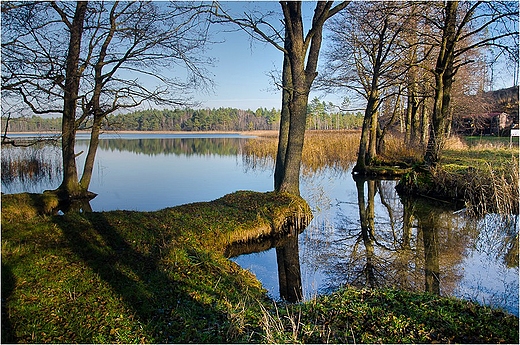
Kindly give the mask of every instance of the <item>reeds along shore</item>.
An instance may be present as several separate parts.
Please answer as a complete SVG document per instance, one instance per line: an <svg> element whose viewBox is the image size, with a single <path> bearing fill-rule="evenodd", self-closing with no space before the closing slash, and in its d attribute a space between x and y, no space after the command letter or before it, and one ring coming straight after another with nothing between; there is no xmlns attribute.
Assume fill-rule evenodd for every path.
<svg viewBox="0 0 520 345"><path fill-rule="evenodd" d="M487 213L518 214L519 208L519 176L518 149L509 147L507 142L481 140L470 145L462 138L454 136L447 141L444 155L440 165L428 172L429 176L417 177L417 171L403 177L405 183L407 178L411 184L406 189L408 193L417 195L434 196L441 199L463 201L470 212L477 216L481 216ZM306 134L302 158L302 174L309 174L326 167L347 170L355 164L360 136L360 131L308 131ZM277 148L277 133L269 132L264 134L257 133L259 138L248 141L243 150L244 159L253 167L274 167ZM420 165L424 153L421 145L410 146L404 145L401 137L394 135L387 135L384 146L384 153L376 159L382 163L403 162Z"/></svg>
<svg viewBox="0 0 520 345"><path fill-rule="evenodd" d="M346 170L355 162L360 133L359 131L308 131L306 134L302 156L303 174L310 172L326 167L340 168ZM245 145L243 154L248 162L254 166L261 165L261 166L270 165L274 166L274 162L277 151L277 135L271 132L260 135L256 140L251 140Z"/></svg>
<svg viewBox="0 0 520 345"><path fill-rule="evenodd" d="M306 133L302 156L303 173L316 171L326 167L348 170L356 162L361 131L331 130L329 131L307 131ZM249 141L246 145L243 152L248 160L253 164L268 163L274 164L277 148L277 134L272 132L266 133L255 133L260 137L258 139ZM420 161L423 153L420 146L408 147L403 144L402 138L395 136L388 135L385 140L384 147L384 152L378 159L381 161Z"/></svg>

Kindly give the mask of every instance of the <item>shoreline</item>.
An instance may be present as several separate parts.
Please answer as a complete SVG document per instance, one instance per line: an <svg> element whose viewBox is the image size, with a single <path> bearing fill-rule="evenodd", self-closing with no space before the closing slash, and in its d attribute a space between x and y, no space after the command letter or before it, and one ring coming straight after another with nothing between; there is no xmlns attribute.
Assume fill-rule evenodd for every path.
<svg viewBox="0 0 520 345"><path fill-rule="evenodd" d="M241 131L142 131L133 130L129 131L104 131L100 134L175 134L190 135L213 134L235 134L247 136L247 135L262 136L278 136L278 130L263 130ZM36 135L34 136L43 135L59 135L62 133L59 131L43 131L39 132L30 131L26 132L10 132L6 134L9 139L9 135ZM90 134L90 131L79 130L75 133L80 134Z"/></svg>

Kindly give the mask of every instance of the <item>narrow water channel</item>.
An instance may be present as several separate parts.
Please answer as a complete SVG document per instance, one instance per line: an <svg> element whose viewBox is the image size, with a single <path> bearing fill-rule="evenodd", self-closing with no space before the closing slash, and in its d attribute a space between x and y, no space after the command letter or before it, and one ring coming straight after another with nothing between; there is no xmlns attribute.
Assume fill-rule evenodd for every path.
<svg viewBox="0 0 520 345"><path fill-rule="evenodd" d="M332 291L344 285L370 288L388 286L415 291L427 291L443 295L460 297L503 308L518 315L518 257L515 253L518 243L518 216L502 217L490 214L482 219L471 219L460 209L454 209L450 204L429 200L403 199L395 192L395 180L354 180L350 171L327 167L309 171L301 178L302 194L313 210L314 219L304 232L272 247L272 242L253 249L237 249L232 260L254 273L274 299L308 298ZM235 135L132 135L122 134L102 137L90 189L99 195L90 204L94 212L121 209L149 211L191 202L212 200L237 190L272 191L272 161L254 165L242 155L242 147L248 139ZM56 188L60 182L59 149L47 147L43 151L29 152L35 148L8 148L2 150L2 193L35 192ZM45 173L6 174L7 164L18 156L44 160ZM88 141L79 139L76 151L86 150ZM254 253L237 255L254 250Z"/></svg>

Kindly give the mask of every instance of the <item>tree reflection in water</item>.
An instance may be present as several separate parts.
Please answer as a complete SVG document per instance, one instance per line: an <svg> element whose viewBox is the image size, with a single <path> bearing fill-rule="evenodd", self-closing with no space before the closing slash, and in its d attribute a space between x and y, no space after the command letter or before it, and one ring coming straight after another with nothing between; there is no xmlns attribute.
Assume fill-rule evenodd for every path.
<svg viewBox="0 0 520 345"><path fill-rule="evenodd" d="M372 288L386 286L391 286L407 290L420 290L438 294L451 295L457 282L460 278L459 268L466 248L476 234L470 226L464 232L465 222L453 217L453 210L445 205L433 205L431 201L405 199L400 202L396 201L394 188L389 188L380 180L355 178L359 217L359 223L352 221L351 217L343 215L337 225L338 230L327 251L319 250L328 268L329 282L328 289L335 289L342 285ZM378 194L380 199L379 204L374 200Z"/></svg>
<svg viewBox="0 0 520 345"><path fill-rule="evenodd" d="M451 204L430 199L399 198L394 188L395 182L391 181L359 179L355 178L356 203L347 192L345 201L338 200L337 205L332 205L337 216L324 236L325 221L316 213L315 220L304 234L305 263L316 262L325 273L325 286L320 292L332 291L345 284L362 288L391 287L413 291L427 291L432 293L475 300L487 304L503 307L514 313L518 306L518 279L513 276L518 264L518 216L487 215L484 219L475 219L465 215L464 211L458 210Z"/></svg>
<svg viewBox="0 0 520 345"><path fill-rule="evenodd" d="M299 257L298 236L291 236L282 246L276 247L276 254L278 267L278 271L280 295L281 298L289 302L297 302L301 300L303 296L302 289L301 273Z"/></svg>
<svg viewBox="0 0 520 345"><path fill-rule="evenodd" d="M395 191L395 181L369 180L352 181L351 168L340 166L321 166L303 167L303 194L313 210L315 218L302 235L291 238L294 243L290 244L282 239L271 239L258 247L245 249L228 248L228 256L265 251L266 258L254 253L252 261L261 271L253 271L269 289L281 279L282 291L288 291L285 299L298 299L302 292L306 298L347 284L362 287L392 286L413 291L427 290L444 295L452 295L506 308L518 314L518 215L504 216L489 214L481 219L473 219L447 204L426 200L400 198ZM137 210L150 210L176 205L174 196L188 194L188 198L182 198L182 203L214 198L208 194L209 189L183 188L191 183L198 185L202 174L185 173L184 169L200 157L211 157L212 168L228 167L229 157L240 157L246 139L234 138L176 138L165 136L140 134L136 135L123 135L118 139L104 139L99 148L105 158L99 176L100 195L92 203L93 210L107 210L127 207ZM238 180L244 178L248 186L256 186L260 176L268 175L266 189L271 187L274 160L267 156L244 155L235 161L243 175L234 172L234 179L227 173L222 175L224 179L217 183L212 170L207 170L213 184L225 184L230 191L237 190ZM2 192L36 191L56 188L59 183L59 165L52 165L52 178L38 178L39 174L29 175L27 186L8 177L15 175L2 174ZM151 165L155 170L177 168L144 185L133 180L124 181L118 174L129 170L121 158L123 152L126 160L131 161L132 173L128 177L149 176ZM8 158L22 150L2 150L3 169ZM55 149L43 155L44 160L60 161L55 158ZM71 209L90 210L90 205L71 205ZM243 262L243 267L250 268L245 257L236 261ZM282 262L282 269L278 270L277 262ZM292 273L300 271L301 278ZM263 187L246 187L255 190Z"/></svg>

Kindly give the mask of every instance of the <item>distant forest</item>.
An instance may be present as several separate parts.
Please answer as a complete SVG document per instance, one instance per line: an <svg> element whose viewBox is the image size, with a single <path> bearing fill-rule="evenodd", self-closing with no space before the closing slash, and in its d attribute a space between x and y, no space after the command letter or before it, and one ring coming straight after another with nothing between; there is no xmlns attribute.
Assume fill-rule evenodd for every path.
<svg viewBox="0 0 520 345"><path fill-rule="evenodd" d="M261 130L275 130L279 129L280 111L275 109L260 108L255 111L230 108L220 108L216 109L187 109L161 110L155 109L135 111L131 113L107 116L103 127L103 131L238 131ZM338 113L330 112L324 107L309 107L308 129L353 129L361 127L363 118L361 113L354 114L350 113ZM44 118L39 116L11 118L8 122L8 132L38 132L61 131L61 118ZM2 117L2 131L4 131L8 118ZM88 129L90 124L86 122L80 126L80 129Z"/></svg>

